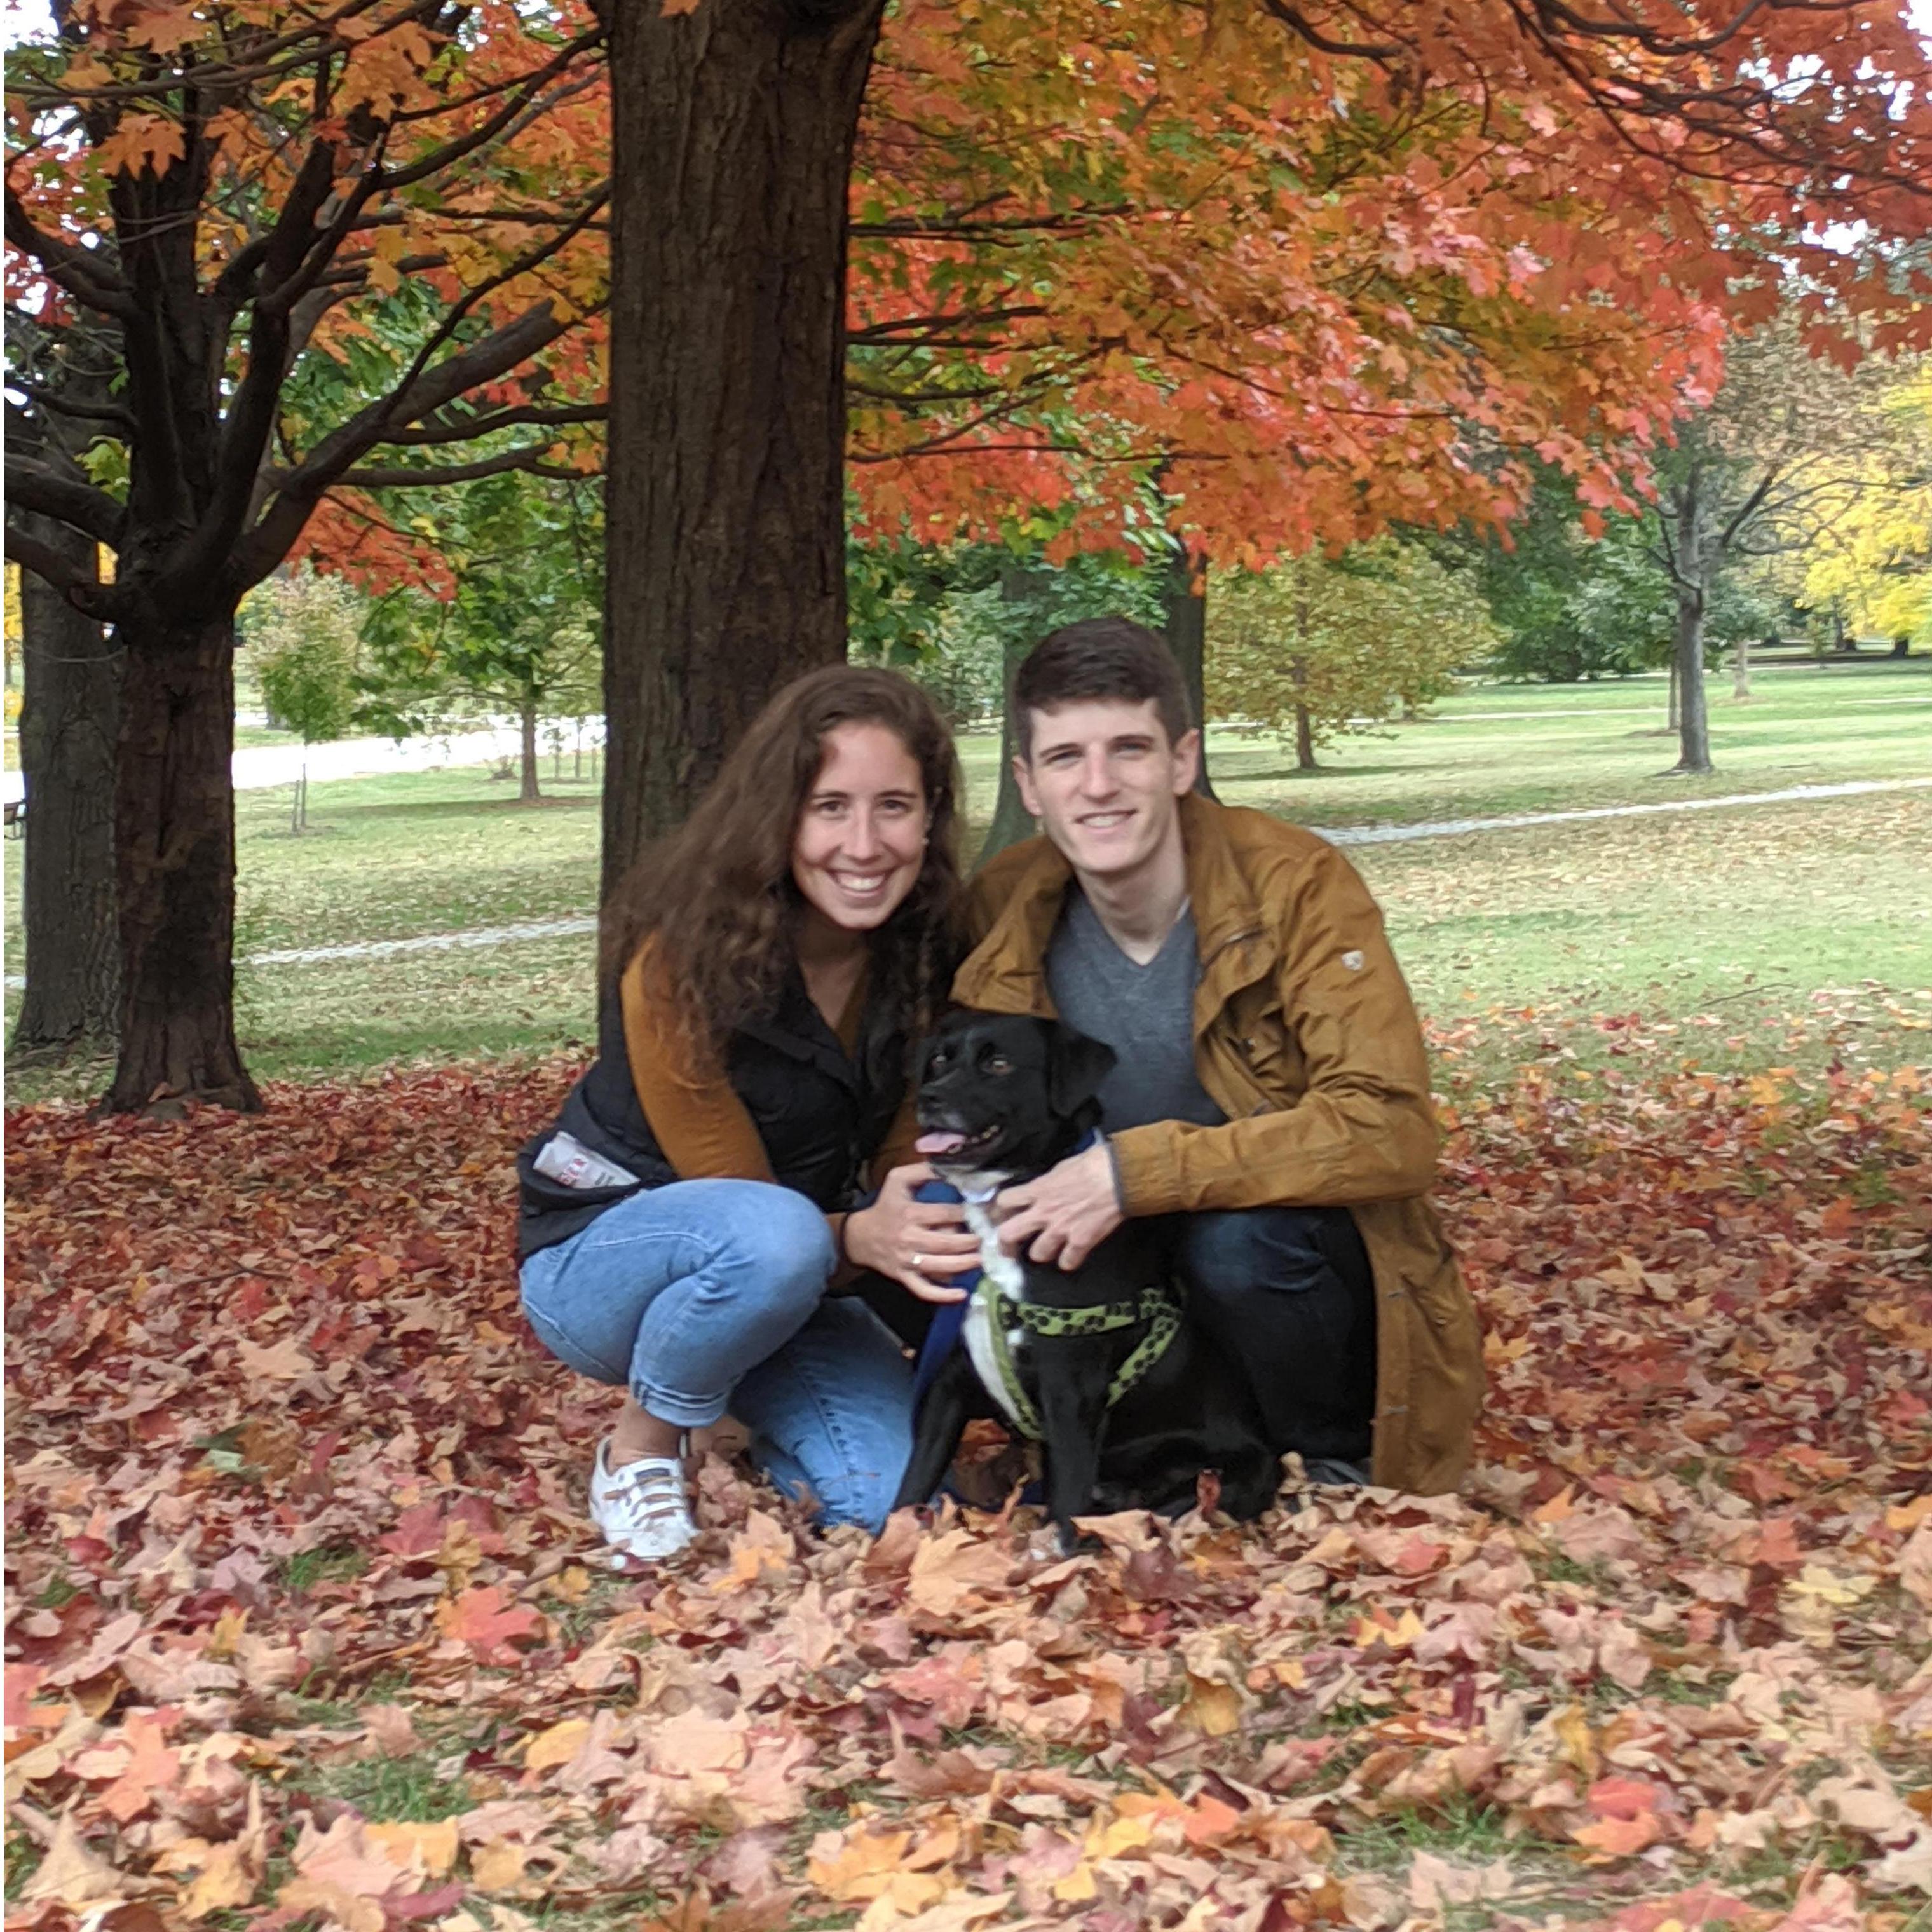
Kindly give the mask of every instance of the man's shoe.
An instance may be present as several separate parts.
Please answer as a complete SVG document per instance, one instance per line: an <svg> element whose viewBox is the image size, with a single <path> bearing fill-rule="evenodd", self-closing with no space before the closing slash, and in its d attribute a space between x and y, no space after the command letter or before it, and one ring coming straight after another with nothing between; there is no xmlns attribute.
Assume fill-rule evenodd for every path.
<svg viewBox="0 0 1932 1932"><path fill-rule="evenodd" d="M608 1439L599 1445L590 1480L590 1516L613 1549L644 1562L662 1561L690 1544L699 1532L691 1512L682 1457L644 1457L611 1470L608 1462Z"/></svg>
<svg viewBox="0 0 1932 1932"><path fill-rule="evenodd" d="M1338 1458L1304 1459L1304 1471L1309 1484L1317 1486L1369 1486L1371 1480L1370 1472L1363 1466Z"/></svg>

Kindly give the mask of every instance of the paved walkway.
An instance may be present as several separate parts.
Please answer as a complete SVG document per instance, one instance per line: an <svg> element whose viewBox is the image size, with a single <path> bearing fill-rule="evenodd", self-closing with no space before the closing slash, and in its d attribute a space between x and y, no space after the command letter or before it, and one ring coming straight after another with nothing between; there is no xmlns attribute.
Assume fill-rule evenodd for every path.
<svg viewBox="0 0 1932 1932"><path fill-rule="evenodd" d="M1932 787L1932 776L1886 781L1846 782L1751 794L1538 813L1414 823L1403 825L1322 830L1322 836L1336 845L1390 843L1546 824L1850 796Z"/></svg>
<svg viewBox="0 0 1932 1932"><path fill-rule="evenodd" d="M426 770L446 766L472 766L520 754L519 728L510 726L436 736L416 737L399 741L380 736L333 740L309 746L307 754L308 777L316 783L356 776ZM240 747L232 755L232 782L237 791L266 789L294 783L302 772L304 754L299 744ZM10 802L24 796L24 779L20 771L5 772L0 795Z"/></svg>

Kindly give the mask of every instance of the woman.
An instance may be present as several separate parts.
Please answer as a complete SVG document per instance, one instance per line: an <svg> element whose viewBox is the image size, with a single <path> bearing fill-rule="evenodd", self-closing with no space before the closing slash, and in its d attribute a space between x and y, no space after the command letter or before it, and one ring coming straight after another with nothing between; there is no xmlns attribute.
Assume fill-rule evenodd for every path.
<svg viewBox="0 0 1932 1932"><path fill-rule="evenodd" d="M836 666L801 677L770 700L683 827L646 855L605 908L598 1058L568 1097L556 1122L520 1155L521 1285L524 1310L538 1338L574 1370L629 1391L621 1417L598 1451L590 1478L591 1515L613 1548L643 1561L670 1556L695 1535L683 1468L688 1433L731 1412L752 1431L753 1454L782 1488L814 1502L826 1521L883 1524L910 1450L911 1375L898 1339L860 1299L826 1295L835 1276L871 1269L928 1301L958 1299L943 1279L972 1266L976 1244L948 1210L910 1198L930 1170L910 1162L890 1171L873 1206L850 1210L904 1098L909 1044L932 1018L955 959L956 761L946 729L926 696L885 670Z"/></svg>

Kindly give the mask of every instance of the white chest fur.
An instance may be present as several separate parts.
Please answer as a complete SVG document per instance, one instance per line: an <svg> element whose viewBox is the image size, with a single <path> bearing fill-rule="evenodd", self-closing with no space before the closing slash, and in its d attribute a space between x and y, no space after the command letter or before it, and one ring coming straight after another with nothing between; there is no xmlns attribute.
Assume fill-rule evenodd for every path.
<svg viewBox="0 0 1932 1932"><path fill-rule="evenodd" d="M988 1178L990 1184L975 1186L962 1180L961 1190L969 1196L963 1209L969 1228L980 1238L982 1270L1003 1294L1016 1301L1025 1299L1024 1270L1018 1259L1000 1246L988 1207L992 1192L998 1183ZM980 1382L1012 1420L1017 1420L1012 1396L995 1354L990 1327L988 1298L976 1292L967 1312L963 1332L964 1344ZM1016 1325L1006 1332L1008 1352L1016 1358L1025 1346L1026 1330Z"/></svg>

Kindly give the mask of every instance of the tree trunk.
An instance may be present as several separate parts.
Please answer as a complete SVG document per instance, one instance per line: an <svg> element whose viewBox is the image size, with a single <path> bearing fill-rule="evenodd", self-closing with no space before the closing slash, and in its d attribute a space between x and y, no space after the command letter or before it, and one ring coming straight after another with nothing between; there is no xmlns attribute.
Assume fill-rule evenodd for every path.
<svg viewBox="0 0 1932 1932"><path fill-rule="evenodd" d="M535 692L527 689L523 693L520 712L520 803L526 804L541 802L542 796L539 788L537 701Z"/></svg>
<svg viewBox="0 0 1932 1932"><path fill-rule="evenodd" d="M608 892L648 840L677 822L772 691L802 671L842 660L846 648L843 508L848 200L856 124L885 0L718 0L675 14L649 3L610 9L614 173L605 678L608 778L604 792L603 882Z"/></svg>
<svg viewBox="0 0 1932 1932"><path fill-rule="evenodd" d="M1210 800L1216 796L1208 770L1204 688L1206 586L1204 561L1197 568L1184 550L1178 545L1169 568L1164 595L1166 641L1180 670L1190 714L1202 733L1200 762L1194 790Z"/></svg>
<svg viewBox="0 0 1932 1932"><path fill-rule="evenodd" d="M293 788L291 808L291 835L299 836L304 829L306 822L306 753L308 742L304 738L302 757L298 769L298 778Z"/></svg>
<svg viewBox="0 0 1932 1932"><path fill-rule="evenodd" d="M116 640L124 646L116 806L122 985L120 1058L104 1108L130 1112L195 1100L256 1112L261 1100L242 1064L234 1032L232 964L236 863L232 784L232 615L184 629L168 630L153 620L121 626Z"/></svg>
<svg viewBox="0 0 1932 1932"><path fill-rule="evenodd" d="M1295 738L1298 769L1304 772L1318 770L1316 756L1312 717L1307 704L1298 701L1294 706ZM1298 654L1290 658L1292 680L1298 688L1305 687L1308 680L1307 663L1304 657ZM1306 596L1301 599L1298 621L1302 635L1306 638L1310 625Z"/></svg>
<svg viewBox="0 0 1932 1932"><path fill-rule="evenodd" d="M1298 769L1304 772L1318 770L1310 713L1306 706L1298 704L1295 707L1295 739Z"/></svg>
<svg viewBox="0 0 1932 1932"><path fill-rule="evenodd" d="M113 798L120 661L98 622L82 615L40 578L22 570L20 580L23 692L19 733L27 806L23 845L23 922L26 946L26 985L11 1044L15 1052L66 1051L88 1044L110 1045L116 1033L119 998L119 967L116 914ZM61 550L82 572L93 572L93 542L47 518L20 517L32 534Z"/></svg>
<svg viewBox="0 0 1932 1932"><path fill-rule="evenodd" d="M1681 756L1672 772L1681 776L1702 774L1712 772L1706 692L1703 674L1703 639L1706 600L1702 592L1679 588L1677 632L1673 667Z"/></svg>
<svg viewBox="0 0 1932 1932"><path fill-rule="evenodd" d="M1732 698L1736 702L1750 699L1750 641L1748 636L1740 636L1735 644L1732 667Z"/></svg>
<svg viewBox="0 0 1932 1932"><path fill-rule="evenodd" d="M1682 677L1678 657L1674 648L1669 668L1666 711L1666 730L1673 733L1680 730Z"/></svg>
<svg viewBox="0 0 1932 1932"><path fill-rule="evenodd" d="M1024 806L1014 774L1013 764L1017 748L1013 689L1018 668L1037 640L1012 628L1009 629L1002 649L1002 721L997 798L992 820L977 855L976 866L982 865L998 853L1034 835L1036 823ZM1030 572L1022 565L1008 565L1001 572L1002 601L1010 604L1024 602Z"/></svg>

